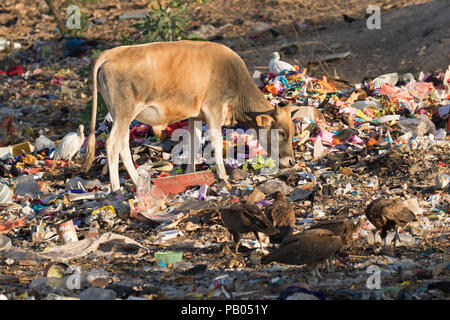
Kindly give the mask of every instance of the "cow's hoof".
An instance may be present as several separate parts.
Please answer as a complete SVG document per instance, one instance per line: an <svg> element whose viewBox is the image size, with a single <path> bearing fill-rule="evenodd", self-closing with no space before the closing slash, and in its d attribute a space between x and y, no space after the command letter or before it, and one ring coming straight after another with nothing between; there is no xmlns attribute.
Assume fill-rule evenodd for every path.
<svg viewBox="0 0 450 320"><path fill-rule="evenodd" d="M218 178L219 180L219 182L225 182L223 183L227 184L229 183L229 179L228 175L224 175L224 176Z"/></svg>
<svg viewBox="0 0 450 320"><path fill-rule="evenodd" d="M229 182L227 178L227 180L220 179L219 177L219 180L217 184L215 185L220 188L220 187L224 187L227 188L228 191L232 186Z"/></svg>

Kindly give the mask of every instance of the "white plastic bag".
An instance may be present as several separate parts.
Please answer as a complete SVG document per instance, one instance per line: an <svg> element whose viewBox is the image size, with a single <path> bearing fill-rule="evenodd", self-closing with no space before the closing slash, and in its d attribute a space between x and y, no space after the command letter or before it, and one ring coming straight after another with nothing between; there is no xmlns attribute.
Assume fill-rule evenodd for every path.
<svg viewBox="0 0 450 320"><path fill-rule="evenodd" d="M142 171L139 177L138 184L136 190L136 207L138 210L138 212L146 217L151 218L151 215L156 213L164 209L165 197L164 193L161 190L151 183L150 175L148 171Z"/></svg>

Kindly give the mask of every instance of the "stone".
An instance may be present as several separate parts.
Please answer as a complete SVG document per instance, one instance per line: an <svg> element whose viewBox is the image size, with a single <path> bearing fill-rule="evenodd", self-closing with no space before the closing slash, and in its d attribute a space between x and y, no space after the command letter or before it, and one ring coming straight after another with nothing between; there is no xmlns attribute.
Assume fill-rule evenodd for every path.
<svg viewBox="0 0 450 320"><path fill-rule="evenodd" d="M247 197L246 203L252 205L256 202L260 201L265 199L265 194L261 191L259 189L255 189L248 198Z"/></svg>
<svg viewBox="0 0 450 320"><path fill-rule="evenodd" d="M293 190L289 196L288 200L293 202L301 200L305 200L309 198L314 192L314 190L303 189L301 188L297 188Z"/></svg>
<svg viewBox="0 0 450 320"><path fill-rule="evenodd" d="M115 291L107 289L103 289L94 287L92 287L83 291L78 297L82 300L115 300L117 296L117 294Z"/></svg>
<svg viewBox="0 0 450 320"><path fill-rule="evenodd" d="M248 173L241 169L233 169L231 172L230 177L232 180L237 181L246 179L247 174Z"/></svg>

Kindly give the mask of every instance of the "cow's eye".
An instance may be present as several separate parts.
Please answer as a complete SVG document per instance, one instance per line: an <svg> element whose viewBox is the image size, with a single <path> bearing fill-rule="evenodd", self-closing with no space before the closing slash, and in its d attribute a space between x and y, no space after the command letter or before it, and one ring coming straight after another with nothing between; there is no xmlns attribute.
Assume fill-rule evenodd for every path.
<svg viewBox="0 0 450 320"><path fill-rule="evenodd" d="M281 137L284 138L286 137L286 135L284 131L281 131L279 132Z"/></svg>

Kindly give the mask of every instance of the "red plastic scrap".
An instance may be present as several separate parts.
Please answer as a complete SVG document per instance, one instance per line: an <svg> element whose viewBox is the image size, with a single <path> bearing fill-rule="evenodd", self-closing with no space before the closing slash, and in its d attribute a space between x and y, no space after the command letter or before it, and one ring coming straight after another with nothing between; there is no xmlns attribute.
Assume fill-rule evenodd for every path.
<svg viewBox="0 0 450 320"><path fill-rule="evenodd" d="M139 137L143 137L147 136L150 126L143 124L142 125L136 126L130 129L129 138L132 139Z"/></svg>
<svg viewBox="0 0 450 320"><path fill-rule="evenodd" d="M171 137L172 133L177 129L183 128L187 128L188 126L188 121L181 121L183 122L174 123L167 126L166 129L168 136Z"/></svg>
<svg viewBox="0 0 450 320"><path fill-rule="evenodd" d="M61 167L66 167L67 164L66 161L62 160L46 160L45 163L45 167L50 168Z"/></svg>
<svg viewBox="0 0 450 320"><path fill-rule="evenodd" d="M21 75L25 73L25 71L23 67L19 65L17 65L12 67L5 72L0 70L0 74L5 74L11 77L15 75Z"/></svg>
<svg viewBox="0 0 450 320"><path fill-rule="evenodd" d="M215 181L215 177L213 172L209 171L202 171L193 173L177 175L173 176L157 178L151 180L155 186L156 186L166 195L173 194L177 194L186 190L190 187L196 185L205 185L203 184L212 185Z"/></svg>
<svg viewBox="0 0 450 320"><path fill-rule="evenodd" d="M43 170L43 168L26 168L21 170L21 173L34 174L35 174Z"/></svg>
<svg viewBox="0 0 450 320"><path fill-rule="evenodd" d="M25 218L24 216L23 218L15 220L16 221L8 221L4 223L0 223L0 234L5 234L9 232L13 229L21 227L26 225Z"/></svg>

